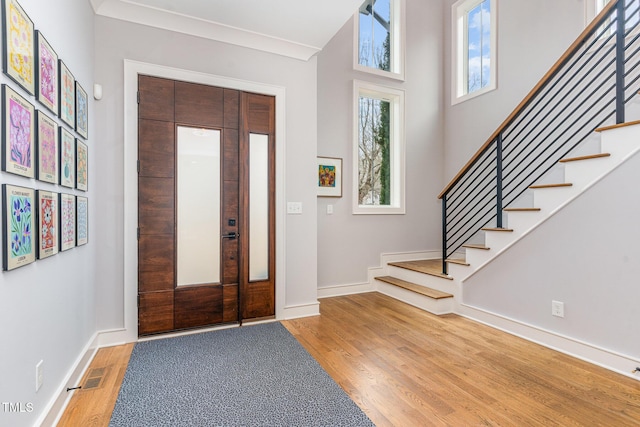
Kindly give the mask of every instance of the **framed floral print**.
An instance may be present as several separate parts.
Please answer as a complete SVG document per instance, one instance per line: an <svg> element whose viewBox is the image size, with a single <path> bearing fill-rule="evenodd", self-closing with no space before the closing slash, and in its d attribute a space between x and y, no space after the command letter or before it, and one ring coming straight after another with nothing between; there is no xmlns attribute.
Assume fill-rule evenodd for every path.
<svg viewBox="0 0 640 427"><path fill-rule="evenodd" d="M76 196L69 194L61 193L59 196L59 207L60 217L59 221L60 237L60 251L65 251L76 246L76 202Z"/></svg>
<svg viewBox="0 0 640 427"><path fill-rule="evenodd" d="M317 182L317 196L322 197L342 197L342 158L318 157L317 160L318 175Z"/></svg>
<svg viewBox="0 0 640 427"><path fill-rule="evenodd" d="M2 202L3 208L3 271L12 270L31 263L35 261L35 248L33 232L35 228L35 220L36 216L33 211L35 193L33 189L5 184L2 185L3 198Z"/></svg>
<svg viewBox="0 0 640 427"><path fill-rule="evenodd" d="M58 57L56 53L44 37L40 31L36 30L36 62L37 66L36 81L36 99L51 112L57 116L59 104L58 101Z"/></svg>
<svg viewBox="0 0 640 427"><path fill-rule="evenodd" d="M26 177L33 178L35 174L34 153L35 138L34 134L35 122L35 107L7 85L2 85L2 102L3 106L2 125L3 130L2 141L2 170L8 172Z"/></svg>
<svg viewBox="0 0 640 427"><path fill-rule="evenodd" d="M38 242L37 259L43 259L52 256L58 253L59 244L58 240L59 226L58 227L59 219L58 207L59 199L58 194L49 191L37 190L38 222Z"/></svg>
<svg viewBox="0 0 640 427"><path fill-rule="evenodd" d="M59 140L60 144L59 153L59 181L60 185L70 188L74 188L75 184L75 139L71 133L67 129L60 125Z"/></svg>
<svg viewBox="0 0 640 427"><path fill-rule="evenodd" d="M3 72L18 84L31 95L33 95L35 86L34 55L34 24L16 0L2 0L3 22Z"/></svg>
<svg viewBox="0 0 640 427"><path fill-rule="evenodd" d="M89 138L88 137L88 102L87 93L77 81L75 83L75 113L76 117L75 124L75 129L77 133L85 139Z"/></svg>
<svg viewBox="0 0 640 427"><path fill-rule="evenodd" d="M75 79L68 68L60 58L59 63L59 117L68 125L73 129L75 125Z"/></svg>
<svg viewBox="0 0 640 427"><path fill-rule="evenodd" d="M80 140L81 139L76 139L76 189L83 191L88 191L88 149L87 144Z"/></svg>
<svg viewBox="0 0 640 427"><path fill-rule="evenodd" d="M88 198L83 196L77 196L76 199L76 234L77 246L84 245L88 243Z"/></svg>
<svg viewBox="0 0 640 427"><path fill-rule="evenodd" d="M36 111L36 142L36 176L38 180L55 184L58 184L58 136L57 123L41 111Z"/></svg>

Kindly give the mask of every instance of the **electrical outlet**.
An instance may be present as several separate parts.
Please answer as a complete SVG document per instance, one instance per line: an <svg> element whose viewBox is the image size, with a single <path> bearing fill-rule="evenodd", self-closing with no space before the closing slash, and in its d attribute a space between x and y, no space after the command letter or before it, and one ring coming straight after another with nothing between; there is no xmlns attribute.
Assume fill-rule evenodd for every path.
<svg viewBox="0 0 640 427"><path fill-rule="evenodd" d="M564 318L564 303L562 302L556 301L552 301L552 315L558 317Z"/></svg>
<svg viewBox="0 0 640 427"><path fill-rule="evenodd" d="M333 211L333 206L332 204L328 204L326 208L327 215L328 214L333 214L334 210Z"/></svg>
<svg viewBox="0 0 640 427"><path fill-rule="evenodd" d="M40 389L43 383L43 360L42 360L36 364L36 392Z"/></svg>

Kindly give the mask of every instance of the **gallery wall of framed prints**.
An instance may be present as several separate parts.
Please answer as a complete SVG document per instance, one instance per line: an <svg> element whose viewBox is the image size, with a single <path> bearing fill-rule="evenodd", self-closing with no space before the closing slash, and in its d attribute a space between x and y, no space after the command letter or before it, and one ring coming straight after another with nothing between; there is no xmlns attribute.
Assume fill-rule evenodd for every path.
<svg viewBox="0 0 640 427"><path fill-rule="evenodd" d="M89 240L89 199L88 195L89 173L89 100L83 84L76 80L68 65L55 49L55 40L50 40L38 29L17 0L1 0L2 16L2 73L10 79L1 85L1 130L2 210L2 266L4 271L9 271L56 255L87 244Z"/></svg>

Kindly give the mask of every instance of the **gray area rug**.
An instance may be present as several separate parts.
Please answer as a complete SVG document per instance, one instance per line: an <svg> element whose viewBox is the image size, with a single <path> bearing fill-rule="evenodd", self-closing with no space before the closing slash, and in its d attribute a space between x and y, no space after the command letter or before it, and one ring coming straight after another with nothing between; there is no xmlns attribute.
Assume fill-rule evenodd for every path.
<svg viewBox="0 0 640 427"><path fill-rule="evenodd" d="M129 426L343 426L373 426L372 422L286 329L279 323L270 323L205 333L138 343L134 348L110 423L112 427Z"/></svg>

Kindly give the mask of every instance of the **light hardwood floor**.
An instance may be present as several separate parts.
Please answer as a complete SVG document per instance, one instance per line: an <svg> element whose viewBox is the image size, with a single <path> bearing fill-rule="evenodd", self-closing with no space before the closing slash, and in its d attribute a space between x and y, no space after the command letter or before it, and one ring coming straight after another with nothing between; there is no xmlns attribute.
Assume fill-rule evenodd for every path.
<svg viewBox="0 0 640 427"><path fill-rule="evenodd" d="M455 315L435 316L377 293L321 299L321 316L291 320L282 322L334 379L378 426L640 426L640 382L537 345ZM114 375L97 389L77 391L59 426L107 426L131 349L131 345L101 349L89 370L110 366Z"/></svg>

